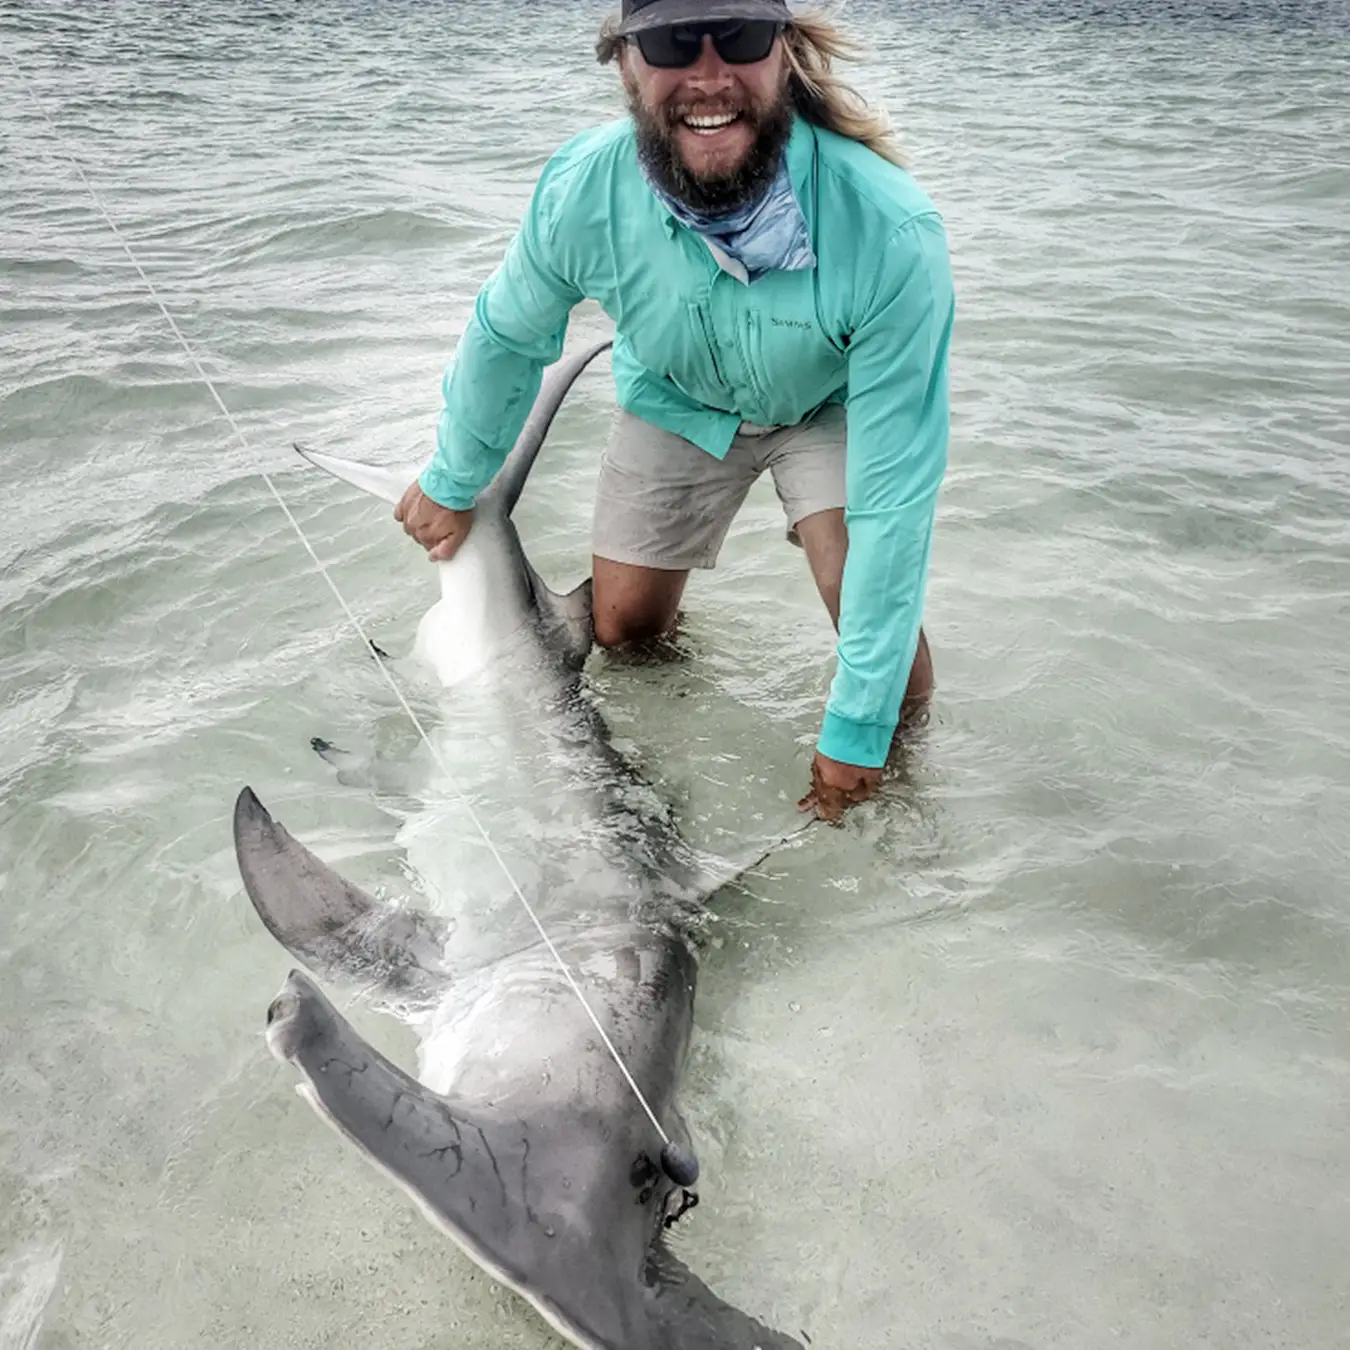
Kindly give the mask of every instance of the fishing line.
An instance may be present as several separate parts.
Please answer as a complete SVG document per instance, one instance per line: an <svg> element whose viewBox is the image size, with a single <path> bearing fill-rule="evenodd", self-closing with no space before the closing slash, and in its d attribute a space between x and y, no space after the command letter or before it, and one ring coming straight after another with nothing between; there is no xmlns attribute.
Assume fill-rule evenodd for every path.
<svg viewBox="0 0 1350 1350"><path fill-rule="evenodd" d="M662 1141L661 1164L668 1177L678 1185L692 1186L698 1177L699 1165L692 1151L670 1139L535 912L467 797L459 788L455 778L390 671L266 470L258 469L262 479L362 643L374 657L388 685L446 779L534 925L540 937ZM113 233L238 441L254 462L261 462L257 455L127 241L64 139L37 92L11 53L5 52L11 66L26 87L35 106L94 203L100 216Z"/></svg>

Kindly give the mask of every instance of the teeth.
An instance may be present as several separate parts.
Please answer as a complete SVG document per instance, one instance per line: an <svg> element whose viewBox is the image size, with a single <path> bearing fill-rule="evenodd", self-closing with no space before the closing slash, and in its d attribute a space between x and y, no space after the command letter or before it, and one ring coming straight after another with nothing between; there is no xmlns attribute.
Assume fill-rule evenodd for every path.
<svg viewBox="0 0 1350 1350"><path fill-rule="evenodd" d="M686 116L683 120L691 129L702 132L714 131L730 124L736 120L737 114L730 113L711 116Z"/></svg>

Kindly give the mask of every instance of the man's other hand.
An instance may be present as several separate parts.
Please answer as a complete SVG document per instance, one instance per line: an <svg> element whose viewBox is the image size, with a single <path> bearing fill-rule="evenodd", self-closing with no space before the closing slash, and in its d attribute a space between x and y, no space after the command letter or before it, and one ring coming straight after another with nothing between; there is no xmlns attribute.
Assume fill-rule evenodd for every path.
<svg viewBox="0 0 1350 1350"><path fill-rule="evenodd" d="M812 766L812 782L810 790L797 804L800 811L814 810L819 818L830 823L837 823L847 808L865 800L874 792L882 777L882 769L846 764L827 757L816 751Z"/></svg>

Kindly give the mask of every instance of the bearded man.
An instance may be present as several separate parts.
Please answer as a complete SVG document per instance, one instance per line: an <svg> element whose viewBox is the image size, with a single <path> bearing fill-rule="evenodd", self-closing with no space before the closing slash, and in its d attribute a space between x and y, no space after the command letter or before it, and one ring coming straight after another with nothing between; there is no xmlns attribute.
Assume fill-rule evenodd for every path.
<svg viewBox="0 0 1350 1350"><path fill-rule="evenodd" d="M921 621L936 501L947 463L947 369L954 300L944 229L935 207L901 165L884 121L831 72L847 45L827 20L792 15L782 0L624 0L621 17L603 28L597 50L601 63L618 62L631 116L575 137L549 160L502 265L484 286L445 379L435 456L395 511L405 528L436 560L451 558L472 526L474 500L499 468L522 426L548 364L561 357L570 310L585 297L598 301L615 323L612 365L619 407L603 459L593 525L595 638L607 647L666 633L673 625L690 569L713 567L731 522L759 473L769 470L784 508L789 539L801 546L837 631L837 662L803 806L830 821L874 791L902 716L908 724L928 705L933 672Z"/></svg>

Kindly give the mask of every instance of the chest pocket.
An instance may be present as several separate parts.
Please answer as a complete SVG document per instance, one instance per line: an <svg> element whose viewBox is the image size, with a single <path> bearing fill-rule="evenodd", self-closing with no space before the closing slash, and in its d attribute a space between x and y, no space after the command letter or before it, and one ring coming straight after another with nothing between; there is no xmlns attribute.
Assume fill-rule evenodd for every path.
<svg viewBox="0 0 1350 1350"><path fill-rule="evenodd" d="M634 359L659 379L666 379L687 396L697 401L716 405L720 379L709 337L710 330L697 303L683 298L674 287L663 297L642 294L635 303L627 304L621 329Z"/></svg>
<svg viewBox="0 0 1350 1350"><path fill-rule="evenodd" d="M747 303L739 326L748 358L749 378L764 409L763 416L771 423L793 423L846 384L847 370L845 354L829 337L816 320L814 297L814 272L776 273L761 279L746 294Z"/></svg>

